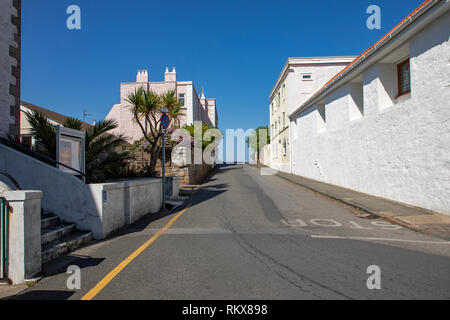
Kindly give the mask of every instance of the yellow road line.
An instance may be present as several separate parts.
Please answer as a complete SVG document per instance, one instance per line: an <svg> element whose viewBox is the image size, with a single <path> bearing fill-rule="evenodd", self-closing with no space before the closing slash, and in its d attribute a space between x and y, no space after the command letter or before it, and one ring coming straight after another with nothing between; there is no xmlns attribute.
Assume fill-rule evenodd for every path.
<svg viewBox="0 0 450 320"><path fill-rule="evenodd" d="M92 289L85 295L80 300L91 300L110 282L131 262L137 257L149 246L165 232L169 229L172 224L188 209L186 208L180 212L165 225L159 232L154 235L146 242L123 261L117 266L106 276Z"/></svg>

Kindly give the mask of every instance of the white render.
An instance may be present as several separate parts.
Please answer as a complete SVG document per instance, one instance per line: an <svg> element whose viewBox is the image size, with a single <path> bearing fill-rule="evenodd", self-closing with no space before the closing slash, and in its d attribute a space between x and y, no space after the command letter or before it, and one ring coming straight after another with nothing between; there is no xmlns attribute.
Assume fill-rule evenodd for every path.
<svg viewBox="0 0 450 320"><path fill-rule="evenodd" d="M318 180L450 215L450 40L450 24L449 1L442 1L424 14L363 62L352 70L323 93L319 93L290 115L293 151L292 160L292 173ZM409 56L411 66L411 93L396 98L397 80L396 65Z"/></svg>
<svg viewBox="0 0 450 320"><path fill-rule="evenodd" d="M42 191L8 191L1 195L7 199L14 212L10 215L9 230L9 246L8 269L8 277L15 285L24 283L26 280L30 280L36 276L41 270L41 205Z"/></svg>
<svg viewBox="0 0 450 320"><path fill-rule="evenodd" d="M270 149L271 157L265 160L273 168L285 172L290 172L290 157L291 141L289 135L289 120L288 115L304 102L326 83L331 77L340 71L357 57L351 56L346 56L344 57L321 57L299 58L288 58L288 59L270 95L270 121L271 143ZM310 75L311 79L303 79L303 75Z"/></svg>
<svg viewBox="0 0 450 320"><path fill-rule="evenodd" d="M136 221L146 214L158 212L162 205L162 180L154 178L133 180L99 184L86 184L79 179L73 176L17 151L0 144L0 170L6 171L14 177L24 190L42 190L42 208L59 216L62 221L73 223L81 230L91 231L95 239L103 239L119 228ZM174 190L179 189L179 180L174 180Z"/></svg>

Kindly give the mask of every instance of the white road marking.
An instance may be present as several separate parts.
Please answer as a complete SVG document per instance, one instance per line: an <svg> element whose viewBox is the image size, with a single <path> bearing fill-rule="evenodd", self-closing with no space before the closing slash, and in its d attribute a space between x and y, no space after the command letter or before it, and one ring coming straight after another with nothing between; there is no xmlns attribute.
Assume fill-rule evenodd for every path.
<svg viewBox="0 0 450 320"><path fill-rule="evenodd" d="M311 235L311 238L318 239L333 239L354 240L362 240L381 241L402 242L414 243L433 244L450 244L450 241L433 241L417 240L395 239L384 238L362 237L353 237L333 236L332 236Z"/></svg>
<svg viewBox="0 0 450 320"><path fill-rule="evenodd" d="M349 228L358 229L364 229L373 230L373 228L364 227L357 223L358 222L353 221L349 221L349 222L352 226Z"/></svg>
<svg viewBox="0 0 450 320"><path fill-rule="evenodd" d="M327 227L342 227L344 226L340 223L336 221L329 219L313 219L309 221L311 223L318 226ZM330 223L332 224L329 224Z"/></svg>
<svg viewBox="0 0 450 320"><path fill-rule="evenodd" d="M348 227L335 220L329 219L313 219L306 222L300 219L293 219L287 220L283 219L279 221L283 226L298 228L308 227L307 222L312 225L329 228ZM383 230L399 230L404 228L401 226L395 225L389 222L383 221L375 221L370 223L371 225ZM348 221L351 229L361 229L372 230L375 229L370 227L366 227L354 221Z"/></svg>
<svg viewBox="0 0 450 320"><path fill-rule="evenodd" d="M307 225L303 220L299 219L291 220L287 221L283 219L279 222L284 225L286 226L297 227L307 227Z"/></svg>

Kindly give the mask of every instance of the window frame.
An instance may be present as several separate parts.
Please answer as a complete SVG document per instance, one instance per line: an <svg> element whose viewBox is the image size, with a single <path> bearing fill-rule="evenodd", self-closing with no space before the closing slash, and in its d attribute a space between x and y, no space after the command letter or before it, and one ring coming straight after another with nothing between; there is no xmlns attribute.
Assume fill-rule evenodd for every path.
<svg viewBox="0 0 450 320"><path fill-rule="evenodd" d="M185 97L186 97L185 93L179 93L178 96L178 101L183 103L181 107L184 108L186 106L185 101Z"/></svg>
<svg viewBox="0 0 450 320"><path fill-rule="evenodd" d="M314 73L302 73L301 76L301 81L314 81L313 74ZM310 76L310 78L304 78L304 76Z"/></svg>
<svg viewBox="0 0 450 320"><path fill-rule="evenodd" d="M411 93L411 71L410 58L408 58L397 64L397 77L398 87L397 94L398 94L397 98L407 94ZM402 92L402 86L401 69L405 64L409 64L409 90Z"/></svg>

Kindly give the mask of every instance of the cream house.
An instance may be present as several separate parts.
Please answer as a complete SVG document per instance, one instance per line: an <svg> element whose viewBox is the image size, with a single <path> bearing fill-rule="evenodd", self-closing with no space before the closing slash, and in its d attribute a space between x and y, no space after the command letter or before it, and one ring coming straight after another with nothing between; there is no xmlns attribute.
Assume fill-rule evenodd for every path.
<svg viewBox="0 0 450 320"><path fill-rule="evenodd" d="M271 138L270 153L270 166L275 169L286 172L290 172L291 147L291 143L289 127L290 123L289 118L289 113L293 111L303 102L307 100L316 90L322 86L334 75L340 71L356 58L348 55L344 57L323 57L301 58L289 58L286 63L270 95L270 134Z"/></svg>
<svg viewBox="0 0 450 320"><path fill-rule="evenodd" d="M130 142L136 141L143 137L141 129L135 122L130 108L130 104L127 100L129 95L140 87L146 90L150 90L158 94L163 94L170 90L174 90L178 98L183 104L179 117L173 125L177 126L190 125L197 121L200 121L213 127L218 127L218 115L216 103L216 99L209 99L205 97L204 92L199 96L192 81L181 81L177 79L176 67L170 71L167 67L164 76L164 81L149 81L149 74L147 70L141 70L137 72L136 82L121 83L120 88L120 103L113 106L106 118L118 121L118 128L112 131L114 134L122 134L131 139Z"/></svg>

